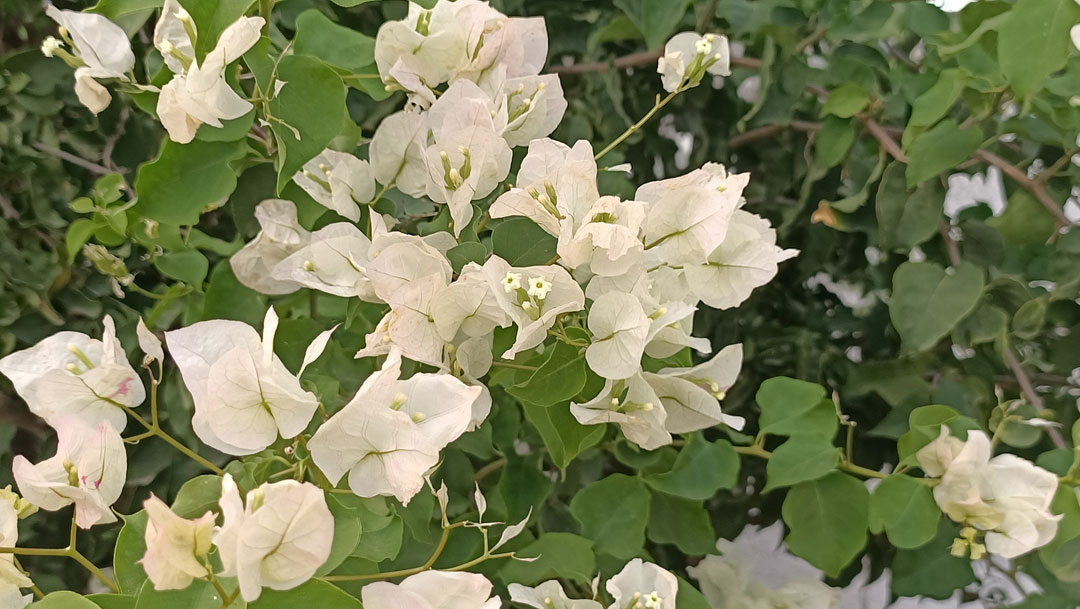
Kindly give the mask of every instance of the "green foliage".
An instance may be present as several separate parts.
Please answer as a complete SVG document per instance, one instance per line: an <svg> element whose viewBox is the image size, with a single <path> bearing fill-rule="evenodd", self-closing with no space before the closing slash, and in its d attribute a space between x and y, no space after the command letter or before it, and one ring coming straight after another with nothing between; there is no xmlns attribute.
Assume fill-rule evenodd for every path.
<svg viewBox="0 0 1080 609"><path fill-rule="evenodd" d="M862 482L843 473L835 472L819 479L798 484L789 491L783 503L783 518L791 530L785 540L791 550L835 578L865 546L868 526L869 494Z"/></svg>

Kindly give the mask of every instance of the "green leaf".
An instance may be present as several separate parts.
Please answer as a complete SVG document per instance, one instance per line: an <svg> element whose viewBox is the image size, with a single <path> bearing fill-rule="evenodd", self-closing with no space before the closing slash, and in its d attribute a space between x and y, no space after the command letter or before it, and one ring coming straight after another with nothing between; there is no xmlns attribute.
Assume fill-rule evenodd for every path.
<svg viewBox="0 0 1080 609"><path fill-rule="evenodd" d="M361 504L356 508L361 521L362 532L357 545L352 551L351 556L365 559L375 562L396 558L400 551L403 540L403 524L401 518L389 513L377 513L365 505Z"/></svg>
<svg viewBox="0 0 1080 609"><path fill-rule="evenodd" d="M324 581L316 580L311 580L299 586L288 590L281 591L269 589L264 589L258 600L248 604L248 609L295 609L299 607L308 607L320 609L363 609L359 600L333 585Z"/></svg>
<svg viewBox="0 0 1080 609"><path fill-rule="evenodd" d="M213 142L227 142L246 139L256 116L256 111L253 107L248 113L235 119L223 120L220 128L205 123L199 127L195 137L200 141Z"/></svg>
<svg viewBox="0 0 1080 609"><path fill-rule="evenodd" d="M213 585L208 582L200 580L196 580L184 590L156 590L152 582L146 581L140 589L137 595L135 609L220 609L223 602ZM238 598L230 607L242 609L248 605L242 599ZM229 591L235 589L235 585L225 581L222 586Z"/></svg>
<svg viewBox="0 0 1080 609"><path fill-rule="evenodd" d="M101 226L96 222L87 218L80 218L71 223L68 227L65 237L65 244L69 263L74 261L77 255L82 248L89 240L93 234Z"/></svg>
<svg viewBox="0 0 1080 609"><path fill-rule="evenodd" d="M42 599L30 605L29 609L99 609L98 605L76 593L69 591L57 591L48 594Z"/></svg>
<svg viewBox="0 0 1080 609"><path fill-rule="evenodd" d="M1057 533L1052 541L1039 549L1039 556L1043 563L1058 579L1068 582L1080 582L1080 502L1076 493L1070 488L1060 484L1051 506L1051 511L1055 514L1061 514L1063 518L1059 521Z"/></svg>
<svg viewBox="0 0 1080 609"><path fill-rule="evenodd" d="M986 225L995 228L1007 243L1013 245L1042 245L1056 232L1055 222L1053 218L1034 197L1025 190L1017 190L1009 197L1007 205L1002 215L987 219Z"/></svg>
<svg viewBox="0 0 1080 609"><path fill-rule="evenodd" d="M655 490L689 499L704 500L712 497L719 489L730 488L736 483L741 462L731 443L725 440L710 442L706 440L699 434L691 434L687 443L681 450L670 470L663 473L649 475L644 478L645 482Z"/></svg>
<svg viewBox="0 0 1080 609"><path fill-rule="evenodd" d="M914 409L909 416L909 431L900 437L897 446L898 454L902 464L913 466L918 464L915 458L916 452L939 436L942 425L947 425L953 434L960 437L966 437L966 430L981 428L974 420L959 413L951 407L942 405L930 405Z"/></svg>
<svg viewBox="0 0 1080 609"><path fill-rule="evenodd" d="M1031 340L1037 338L1045 323L1048 304L1048 297L1044 296L1029 301L1020 306L1013 316L1011 325L1013 333L1019 338Z"/></svg>
<svg viewBox="0 0 1080 609"><path fill-rule="evenodd" d="M136 597L132 595L108 594L94 594L86 596L86 599L91 601L100 609L135 609Z"/></svg>
<svg viewBox="0 0 1080 609"><path fill-rule="evenodd" d="M705 554L713 552L716 535L711 522L709 513L700 501L694 501L672 496L662 492L652 492L646 536L654 543L675 545L682 553L690 555Z"/></svg>
<svg viewBox="0 0 1080 609"><path fill-rule="evenodd" d="M565 469L574 458L582 452L598 443L604 437L605 425L581 425L573 416L567 407L545 407L522 403L522 408L527 419L539 432L553 462L561 469Z"/></svg>
<svg viewBox="0 0 1080 609"><path fill-rule="evenodd" d="M237 280L227 260L223 260L216 265L211 274L205 297L202 319L233 319L245 322L255 327L259 327L264 316L266 309L263 296L244 286Z"/></svg>
<svg viewBox="0 0 1080 609"><path fill-rule="evenodd" d="M585 385L587 377L585 360L578 347L559 341L550 350L550 354L543 364L525 381L508 388L508 392L522 401L539 406L550 406L567 402L581 392Z"/></svg>
<svg viewBox="0 0 1080 609"><path fill-rule="evenodd" d="M967 78L962 70L951 68L942 71L939 75L936 83L917 98L912 105L912 113L908 123L908 127L929 127L945 116L953 105L960 97L967 82Z"/></svg>
<svg viewBox="0 0 1080 609"><path fill-rule="evenodd" d="M947 519L942 519L937 530L937 537L917 550L898 550L893 560L891 587L893 594L900 596L924 596L941 600L951 598L955 591L977 580L972 568L970 559L954 557L950 553L951 542L958 535L955 527Z"/></svg>
<svg viewBox="0 0 1080 609"><path fill-rule="evenodd" d="M856 130L852 120L829 115L824 120L815 140L815 147L819 160L828 167L832 167L843 161L855 140Z"/></svg>
<svg viewBox="0 0 1080 609"><path fill-rule="evenodd" d="M113 567L116 579L121 591L128 594L136 594L147 579L146 573L138 562L146 554L145 533L147 522L147 516L144 510L134 514L122 517L124 524L118 535L114 551Z"/></svg>
<svg viewBox="0 0 1080 609"><path fill-rule="evenodd" d="M332 68L315 58L301 55L291 55L283 58L278 65L277 79L286 83L278 94L269 104L271 128L281 146L276 190L280 193L302 166L323 151L334 137L340 133L347 118L345 103L345 88L340 77Z"/></svg>
<svg viewBox="0 0 1080 609"><path fill-rule="evenodd" d="M895 160L886 169L883 175L876 194L876 212L882 246L891 249L900 248L906 251L928 239L936 233L940 222L946 193L939 181L929 181L921 183L912 191L908 189L904 175L905 165Z"/></svg>
<svg viewBox="0 0 1080 609"><path fill-rule="evenodd" d="M678 586L675 604L673 605L681 609L711 609L711 606L702 594L691 584L683 578L678 577Z"/></svg>
<svg viewBox="0 0 1080 609"><path fill-rule="evenodd" d="M779 435L795 436L800 435L824 437L831 439L835 434L839 423L835 408L830 400L825 399L825 389L819 385L786 377L774 377L763 382L756 395L756 400L761 410L761 416L759 422L761 432Z"/></svg>
<svg viewBox="0 0 1080 609"><path fill-rule="evenodd" d="M831 91L821 111L821 117L831 115L841 118L850 118L865 108L869 102L869 94L860 84L850 83L841 86Z"/></svg>
<svg viewBox="0 0 1080 609"><path fill-rule="evenodd" d="M363 527L360 509L353 509L345 505L332 495L327 495L327 505L334 519L333 542L329 556L322 566L316 571L316 576L326 575L335 569L354 552L360 540Z"/></svg>
<svg viewBox="0 0 1080 609"><path fill-rule="evenodd" d="M255 0L180 0L180 3L192 17L198 33L195 49L197 59L201 62L205 55L215 47L219 36L227 27L242 17Z"/></svg>
<svg viewBox="0 0 1080 609"><path fill-rule="evenodd" d="M163 5L164 0L100 0L88 10L107 16L111 21L116 21L124 17L159 8Z"/></svg>
<svg viewBox="0 0 1080 609"><path fill-rule="evenodd" d="M134 186L139 196L134 209L146 217L164 224L177 225L193 225L198 223L200 214L206 209L217 205L228 197L236 186L237 174L229 163L246 155L247 147L245 141L225 142L207 142L196 140L186 144L178 144L166 138L157 158L139 167Z"/></svg>
<svg viewBox="0 0 1080 609"><path fill-rule="evenodd" d="M644 542L645 529L649 519L650 494L646 486L640 479L622 474L612 474L593 483L578 492L571 501L570 510L574 517L581 525L583 535L592 540L597 553L606 553L618 558L630 558L638 554Z"/></svg>
<svg viewBox="0 0 1080 609"><path fill-rule="evenodd" d="M556 239L530 220L522 217L514 217L500 223L493 229L491 237L493 253L507 261L511 266L527 266L548 264L556 255Z"/></svg>
<svg viewBox="0 0 1080 609"><path fill-rule="evenodd" d="M207 474L195 477L189 480L182 485L171 506L173 511L180 517L190 519L201 517L207 512L219 512L219 503L221 495L221 477Z"/></svg>
<svg viewBox="0 0 1080 609"><path fill-rule="evenodd" d="M792 437L772 452L767 464L767 478L763 492L768 492L775 489L821 478L837 467L840 457L840 450L831 443L830 439L818 436L800 436Z"/></svg>
<svg viewBox="0 0 1080 609"><path fill-rule="evenodd" d="M1017 97L1029 97L1040 89L1047 76L1060 69L1065 67L1071 47L1069 29L1080 20L1080 8L1074 0L1019 0L1008 12L1008 16L998 29L998 57L1002 72L1010 84Z"/></svg>
<svg viewBox="0 0 1080 609"><path fill-rule="evenodd" d="M913 353L930 349L942 338L946 336L958 322L974 310L982 293L983 283L983 272L972 264L964 262L958 265L950 275L938 264L930 262L905 262L899 266L893 276L892 296L889 305L890 318L902 340L902 353Z"/></svg>
<svg viewBox="0 0 1080 609"><path fill-rule="evenodd" d="M335 23L317 9L309 9L300 14L296 20L296 32L293 49L296 54L316 57L330 65L351 72L356 72L374 65L374 39L350 28L344 27Z"/></svg>
<svg viewBox="0 0 1080 609"><path fill-rule="evenodd" d="M869 523L870 530L875 533L885 532L889 540L895 547L909 549L921 547L929 542L936 536L941 513L928 486L906 475L889 475L877 486L870 498Z"/></svg>
<svg viewBox="0 0 1080 609"><path fill-rule="evenodd" d="M483 264L487 257L488 253L486 248L483 244L476 242L465 242L457 245L449 249L446 254L454 273L460 273L461 269L469 263L474 262L478 264Z"/></svg>
<svg viewBox="0 0 1080 609"><path fill-rule="evenodd" d="M795 485L788 493L782 507L782 517L791 530L785 540L792 553L805 559L835 578L860 552L866 544L869 502L869 494L862 482L843 473L833 472L820 479Z"/></svg>
<svg viewBox="0 0 1080 609"><path fill-rule="evenodd" d="M614 0L614 4L626 14L642 34L649 49L660 48L671 36L685 15L689 0Z"/></svg>
<svg viewBox="0 0 1080 609"><path fill-rule="evenodd" d="M907 153L910 158L906 173L907 183L912 187L944 172L967 160L982 144L983 138L981 130L976 127L961 129L954 120L948 119L921 134L911 144Z"/></svg>
<svg viewBox="0 0 1080 609"><path fill-rule="evenodd" d="M200 291L209 269L209 263L205 255L194 249L175 252L166 252L154 260L155 267L166 276L184 282Z"/></svg>
<svg viewBox="0 0 1080 609"><path fill-rule="evenodd" d="M500 575L504 581L531 586L550 579L566 578L587 586L595 574L596 564L592 542L580 536L563 532L544 533L535 541L515 553L522 558L538 557L535 561L529 562L511 560L500 570Z"/></svg>

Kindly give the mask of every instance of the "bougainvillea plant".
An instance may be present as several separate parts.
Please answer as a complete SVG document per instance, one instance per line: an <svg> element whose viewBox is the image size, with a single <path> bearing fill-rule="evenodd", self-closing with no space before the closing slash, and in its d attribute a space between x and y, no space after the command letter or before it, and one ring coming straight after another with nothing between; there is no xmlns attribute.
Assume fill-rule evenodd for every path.
<svg viewBox="0 0 1080 609"><path fill-rule="evenodd" d="M1080 247L1066 188L1077 177L1080 5L1070 0L982 1L953 16L925 3L688 1L624 0L581 4L431 0L375 10L364 0L103 0L86 12L45 5L57 29L39 46L44 58L67 65L74 95L92 116L130 109L161 145L130 179L107 168L66 229L65 254L91 263L108 288L100 297L136 303L87 332L63 330L21 344L0 360L0 370L49 440L46 454L13 455L10 487L0 490L0 608L147 608L494 609L507 603L539 609L643 609L834 606L856 574L889 572L892 596L977 594L977 575L1000 570L1044 607L1075 606L1080 590L1080 434L1075 397ZM754 521L783 521L785 549L819 574L771 586L756 580L734 536ZM945 178L979 164L995 168L1016 187L1001 210L957 201ZM783 314L751 319L746 310L801 309L804 328L830 327L821 341L783 332ZM647 49L591 64L577 52L629 41ZM616 69L649 92L639 114L629 116ZM56 545L31 545L19 534L37 521L60 526ZM852 250L861 254L862 283L835 280ZM591 24L580 45L544 18L549 7L555 24ZM678 127L720 120L728 127L688 139ZM772 145L795 134L808 140L789 158ZM818 286L843 304L812 312ZM589 106L595 76L611 106ZM848 368L834 373L837 350Z"/></svg>

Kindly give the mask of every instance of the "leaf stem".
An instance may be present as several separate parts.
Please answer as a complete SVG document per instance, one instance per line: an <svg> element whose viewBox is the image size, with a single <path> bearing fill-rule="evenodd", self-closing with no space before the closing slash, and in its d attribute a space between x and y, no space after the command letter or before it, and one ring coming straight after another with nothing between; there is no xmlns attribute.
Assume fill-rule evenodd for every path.
<svg viewBox="0 0 1080 609"><path fill-rule="evenodd" d="M139 434L131 439L140 439L147 434L157 436L186 456L218 475L224 475L224 470L206 459L170 435L154 422L148 421L131 408L112 400L107 400L120 408L146 429L146 434ZM156 407L158 382L154 380L151 384L151 399L152 419L156 414Z"/></svg>
<svg viewBox="0 0 1080 609"><path fill-rule="evenodd" d="M425 571L430 569L441 555L445 547L452 529L464 526L465 522L457 522L443 527L441 538L432 554L424 564L416 567L379 573L348 575L330 575L320 578L327 582L343 581L382 580L408 576ZM484 556L479 557L480 562L487 557L486 551ZM476 561L471 561L465 565L476 564ZM447 570L461 570L456 567Z"/></svg>
<svg viewBox="0 0 1080 609"><path fill-rule="evenodd" d="M656 113L670 102L676 95L684 90L681 85L662 99L658 96L654 105L638 122L631 126L613 141L594 156L594 160L598 160L604 156L620 144L646 124Z"/></svg>

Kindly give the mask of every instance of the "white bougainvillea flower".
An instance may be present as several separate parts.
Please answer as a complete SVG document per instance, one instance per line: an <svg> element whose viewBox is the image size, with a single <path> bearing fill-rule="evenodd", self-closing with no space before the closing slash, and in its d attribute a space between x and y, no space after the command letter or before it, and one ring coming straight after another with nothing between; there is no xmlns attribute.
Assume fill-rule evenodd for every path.
<svg viewBox="0 0 1080 609"><path fill-rule="evenodd" d="M751 573L752 559L733 542L720 538L716 545L722 555L708 555L695 566L688 567L687 572L698 581L701 592L711 607L757 608L788 607L794 609L834 609L838 605L839 591L819 581L805 577L792 577L775 589L771 589L752 579Z"/></svg>
<svg viewBox="0 0 1080 609"><path fill-rule="evenodd" d="M474 403L481 393L480 387L470 387L450 375L424 373L416 374L406 380L400 380L401 354L393 349L380 370L369 376L351 401L321 426L308 443L315 463L331 482L336 483L348 472L350 489L359 496L392 495L405 504L423 488L425 473L437 464L440 451L469 427Z"/></svg>
<svg viewBox="0 0 1080 609"><path fill-rule="evenodd" d="M560 142L546 138L530 141L528 152L517 174L517 186L497 197L489 211L492 218L522 216L531 219L551 235L559 238L563 222L570 222L572 226L583 223L592 207L599 197L596 183L597 170L591 145L583 140L577 142L572 148Z"/></svg>
<svg viewBox="0 0 1080 609"><path fill-rule="evenodd" d="M295 205L291 201L279 199L267 199L257 205L254 214L262 229L256 237L230 258L230 265L239 282L260 293L272 295L287 294L297 290L302 286L290 277L276 278L275 271L279 264L310 241L311 234L299 224Z"/></svg>
<svg viewBox="0 0 1080 609"><path fill-rule="evenodd" d="M404 357L442 368L446 342L438 331L432 311L446 285L444 277L438 274L431 274L411 281L396 290L386 303L392 308L380 321L373 332L366 336L365 348L359 351L355 357L367 357L387 354L394 349L399 349Z"/></svg>
<svg viewBox="0 0 1080 609"><path fill-rule="evenodd" d="M458 278L440 292L431 307L431 313L436 327L443 340L450 342L454 341L460 333L467 337L475 338L488 336L497 327L504 327L510 324L510 318L500 305L497 297L484 276L482 267L475 263L470 263L463 267Z"/></svg>
<svg viewBox="0 0 1080 609"><path fill-rule="evenodd" d="M482 198L491 193L508 174L512 158L512 152L504 139L488 125L478 124L451 131L437 132L435 143L427 148L425 152L428 174L427 196L437 203L444 203L449 206L453 222L452 226L455 236L468 225L473 216L472 201Z"/></svg>
<svg viewBox="0 0 1080 609"><path fill-rule="evenodd" d="M142 504L148 517L145 537L147 552L139 561L156 590L177 590L186 588L196 579L204 579L208 576L207 555L210 550L215 521L215 513L208 511L198 519L185 519L174 513L169 506L153 495Z"/></svg>
<svg viewBox="0 0 1080 609"><path fill-rule="evenodd" d="M657 248L660 258L671 265L688 264L700 264L724 241L732 215L740 204L742 191L749 179L749 173L728 175L722 165L710 163L684 176L648 183L638 188L634 199L649 203L644 229L645 250Z"/></svg>
<svg viewBox="0 0 1080 609"><path fill-rule="evenodd" d="M625 565L623 569L606 583L606 589L615 600L607 609L623 609L628 606L636 608L639 603L643 609L675 609L678 586L678 580L674 575L653 563L648 563L636 558Z"/></svg>
<svg viewBox="0 0 1080 609"><path fill-rule="evenodd" d="M227 320L209 320L166 333L166 342L194 402L193 429L202 441L216 449L231 455L252 454L268 447L280 437L292 438L305 429L318 405L317 396L301 388L298 377L288 370L272 350L278 319L272 306L266 313L262 337L250 326L242 322Z"/></svg>
<svg viewBox="0 0 1080 609"><path fill-rule="evenodd" d="M492 585L483 575L465 572L424 571L407 577L398 584L387 582L374 582L361 589L361 599L365 609L499 609L501 602L500 597L491 597Z"/></svg>
<svg viewBox="0 0 1080 609"><path fill-rule="evenodd" d="M608 292L596 300L589 309L588 327L593 336L592 342L585 352L585 357L590 369L602 377L609 379L625 379L640 371L640 365L650 326L650 321L637 298L632 295Z"/></svg>
<svg viewBox="0 0 1080 609"><path fill-rule="evenodd" d="M230 87L225 77L226 67L238 59L260 39L264 19L260 17L242 17L222 31L214 49L207 54L201 64L195 58L181 55L176 45L163 37L158 51L172 55L184 66L183 71L175 73L172 79L161 88L156 111L171 140L180 143L188 143L193 139L200 125L205 124L221 128L223 120L236 119L248 113L254 106Z"/></svg>
<svg viewBox="0 0 1080 609"><path fill-rule="evenodd" d="M732 217L724 240L708 257L704 264L688 265L683 268L691 291L707 305L720 309L734 308L746 300L754 289L766 284L776 276L779 262L798 256L798 250L781 248L776 245L776 231L761 217L737 209Z"/></svg>
<svg viewBox="0 0 1080 609"><path fill-rule="evenodd" d="M164 352L161 340L147 327L142 317L139 317L136 328L137 339L140 348L144 354L143 366L147 366L152 362L157 361L159 365L159 370L164 361Z"/></svg>
<svg viewBox="0 0 1080 609"><path fill-rule="evenodd" d="M127 459L123 441L118 431L107 421L92 424L77 416L65 416L52 423L57 432L58 446L55 456L33 465L21 455L15 457L12 467L12 473L21 494L29 501L43 510L55 511L74 503L76 525L85 529L97 524L116 522L116 517L109 508L119 497L124 487L127 473Z"/></svg>
<svg viewBox="0 0 1080 609"><path fill-rule="evenodd" d="M495 96L496 112L505 118L506 124L502 130L501 135L511 147L524 146L539 138L544 138L551 134L560 123L567 107L559 76L552 74L538 76L530 76L506 79Z"/></svg>
<svg viewBox="0 0 1080 609"><path fill-rule="evenodd" d="M111 95L96 79L115 78L126 81L136 61L126 34L123 29L100 14L61 10L49 3L46 7L46 14L58 23L74 50L75 80L75 90L80 102L95 114L105 109L111 101Z"/></svg>
<svg viewBox="0 0 1080 609"><path fill-rule="evenodd" d="M580 287L563 267L555 266L512 267L504 260L497 256L491 256L482 267L484 276L500 306L518 327L515 343L501 355L505 359L513 359L517 353L530 349L542 343L559 315L584 309L585 296ZM507 279L523 278L518 287L514 288Z"/></svg>
<svg viewBox="0 0 1080 609"><path fill-rule="evenodd" d="M174 74L182 73L186 70L185 60L195 58L194 40L197 36L197 27L190 15L177 0L165 0L153 34L154 47L160 51L166 67Z"/></svg>
<svg viewBox="0 0 1080 609"><path fill-rule="evenodd" d="M293 177L294 181L317 202L356 223L361 218L359 205L371 202L375 194L375 182L371 167L367 162L347 153L327 149L305 164L300 172Z"/></svg>
<svg viewBox="0 0 1080 609"><path fill-rule="evenodd" d="M288 480L263 484L247 494L246 501L242 503L238 489L231 475L225 474L222 481L222 493L220 501L224 522L215 539L223 567L222 575L237 578L241 597L248 602L257 601L263 589L288 590L307 582L329 557L334 535L334 519L327 505L324 492L312 484Z"/></svg>
<svg viewBox="0 0 1080 609"><path fill-rule="evenodd" d="M696 86L706 73L722 76L730 76L730 52L727 37L717 34L708 34L700 35L695 32L682 32L671 38L665 46L664 53L658 60L657 72L661 75L664 89L672 93L681 87Z"/></svg>
<svg viewBox="0 0 1080 609"><path fill-rule="evenodd" d="M993 457L991 443L985 432L970 429L964 442L950 436L948 426L942 426L939 437L918 451L916 455L920 465L929 476L940 477L940 483L933 488L934 498L943 512L953 520L974 529L954 543L953 554L963 555L970 551L972 558L978 558L984 549L975 539L976 531L985 531L985 551L1007 558L1014 558L1050 542L1055 536L1060 516L1050 512L1050 505L1058 485L1057 476L1015 455L1004 454Z"/></svg>
<svg viewBox="0 0 1080 609"><path fill-rule="evenodd" d="M737 430L741 429L745 422L743 418L722 414L720 401L733 383L741 367L742 357L742 344L728 345L708 361L693 367L685 368L666 368L657 373L643 373L644 377L660 399L666 413L665 428L672 434L686 433L714 426L722 422Z"/></svg>
<svg viewBox="0 0 1080 609"><path fill-rule="evenodd" d="M376 129L369 146L369 155L374 176L378 182L385 185L394 184L398 190L413 197L426 196L428 179L427 165L424 156L427 140L428 125L427 114L419 111L403 110L384 118Z"/></svg>
<svg viewBox="0 0 1080 609"><path fill-rule="evenodd" d="M493 81L502 79L538 75L546 60L548 45L546 26L543 18L510 18L490 7L487 2L470 1L465 3L454 2L462 7L457 11L457 20L465 30L467 59L456 71L454 79L466 79L487 86Z"/></svg>
<svg viewBox="0 0 1080 609"><path fill-rule="evenodd" d="M515 583L509 584L508 589L511 601L537 609L603 609L599 602L589 599L569 599L558 580L550 580L532 588Z"/></svg>
<svg viewBox="0 0 1080 609"><path fill-rule="evenodd" d="M292 282L298 285L342 297L356 297L369 302L378 302L366 270L369 260L372 241L355 225L345 221L328 225L310 234L308 241L275 266L271 275L274 280L282 282Z"/></svg>
<svg viewBox="0 0 1080 609"><path fill-rule="evenodd" d="M466 34L463 25L457 18L457 13L465 6L481 3L470 0L466 2L437 2L432 9L426 9L417 4L410 3L407 18L397 21L387 21L379 28L375 43L375 62L383 81L392 87L396 85L429 102L434 100L433 89L449 79L467 61Z"/></svg>
<svg viewBox="0 0 1080 609"><path fill-rule="evenodd" d="M605 386L594 399L582 404L571 403L571 412L578 422L585 425L612 423L617 424L625 437L645 450L651 450L671 443L672 437L665 427L666 412L660 398L652 388L639 373L627 379L621 380L607 380Z"/></svg>
<svg viewBox="0 0 1080 609"><path fill-rule="evenodd" d="M452 276L452 269L444 253L427 239L399 232L384 232L373 238L367 271L374 293L381 302L389 302L395 299L398 292L416 280L433 275L437 276L442 284L449 284ZM437 233L449 237L447 233Z"/></svg>
<svg viewBox="0 0 1080 609"><path fill-rule="evenodd" d="M103 320L104 329L101 341L77 332L63 331L46 338L30 348L12 353L0 360L0 371L11 380L15 390L26 402L31 411L55 426L55 421L67 415L76 415L88 422L108 421L114 429L123 431L127 417L120 406L133 407L141 404L145 397L145 389L116 337L113 319L107 314Z"/></svg>
<svg viewBox="0 0 1080 609"><path fill-rule="evenodd" d="M14 564L14 554L0 554L0 607L15 609L21 609L29 604L34 599L31 594L23 594L19 588L28 588L33 585L32 581ZM18 531L17 527L18 513L12 504L7 501L0 500L0 547L16 547L18 539Z"/></svg>
<svg viewBox="0 0 1080 609"><path fill-rule="evenodd" d="M633 267L640 263L643 250L640 233L645 217L645 205L636 201L623 201L613 196L604 196L596 200L584 217L562 222L557 248L562 265L575 269L585 266L594 274L606 276L618 276L626 274Z"/></svg>

